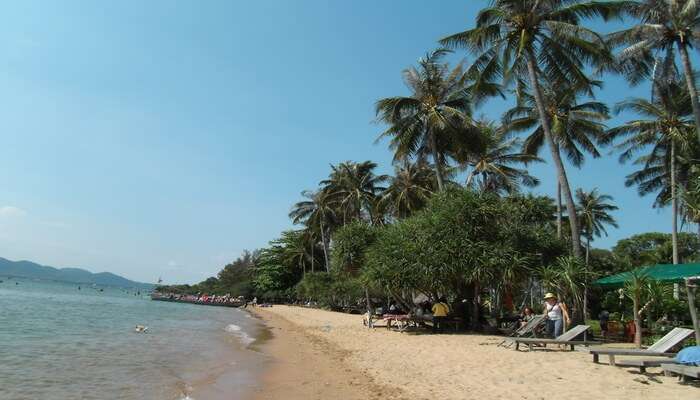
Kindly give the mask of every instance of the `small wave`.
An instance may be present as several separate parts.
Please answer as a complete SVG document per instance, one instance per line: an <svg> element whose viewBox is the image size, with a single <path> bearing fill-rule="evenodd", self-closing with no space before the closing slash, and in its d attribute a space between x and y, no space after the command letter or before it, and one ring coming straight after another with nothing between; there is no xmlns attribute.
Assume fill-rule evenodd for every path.
<svg viewBox="0 0 700 400"><path fill-rule="evenodd" d="M253 343L255 339L242 330L240 326L234 324L230 324L225 327L225 331L233 334L237 336L242 343L247 346Z"/></svg>

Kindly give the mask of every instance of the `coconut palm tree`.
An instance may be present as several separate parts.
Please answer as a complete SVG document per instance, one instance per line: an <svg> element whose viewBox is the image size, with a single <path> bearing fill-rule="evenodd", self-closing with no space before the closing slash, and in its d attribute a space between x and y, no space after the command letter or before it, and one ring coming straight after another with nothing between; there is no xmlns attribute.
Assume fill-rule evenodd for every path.
<svg viewBox="0 0 700 400"><path fill-rule="evenodd" d="M687 91L690 95L690 99L698 137L700 141L700 108L693 70L688 50L700 44L700 3L696 0L639 0L626 2L626 11L634 17L639 19L639 23L630 28L613 33L608 36L608 42L615 47L624 47L619 54L618 58L623 71L632 83L638 83L650 74L652 69L658 67L656 57L661 55L667 60L667 64L675 59L674 46L679 52L683 69Z"/></svg>
<svg viewBox="0 0 700 400"><path fill-rule="evenodd" d="M354 220L375 221L377 216L372 215L377 197L386 189L382 185L390 178L386 175L375 175L374 170L378 167L376 163L369 161L359 163L348 161L331 167L332 171L328 179L321 182L322 190L330 203L336 210L336 214L344 225Z"/></svg>
<svg viewBox="0 0 700 400"><path fill-rule="evenodd" d="M613 60L601 35L580 25L581 19L597 16L606 18L616 14L621 8L617 2L601 1L586 2L574 0L492 0L489 8L479 11L475 28L444 38L440 43L449 47L464 47L477 54L475 62L470 71L482 75L481 80L492 81L500 76L509 84L516 84L519 89L529 86L534 98L544 138L549 147L563 192L570 221L573 252L576 257L581 257L579 224L575 211L575 205L565 168L557 148L557 142L553 133L541 84L545 81L582 89L594 85L585 74L585 63L604 65L610 64Z"/></svg>
<svg viewBox="0 0 700 400"><path fill-rule="evenodd" d="M473 82L468 84L463 64L459 63L453 70L443 59L450 51L443 49L439 49L420 59L417 67L411 67L403 71L405 85L412 91L409 96L390 97L379 100L376 104L376 111L378 118L389 126L378 139L391 138L390 148L395 152L395 161L401 161L414 156L420 160L432 158L438 189L443 190L445 186L445 175L444 171L448 164L447 149L458 131L463 132L462 128L471 126L470 110L473 98L485 94L499 94L498 86L485 82Z"/></svg>
<svg viewBox="0 0 700 400"><path fill-rule="evenodd" d="M390 209L393 216L400 219L405 218L424 207L428 200L437 190L435 172L430 165L421 162L417 163L412 163L405 161L395 168L395 175L389 178L391 182L384 192L380 201L384 202Z"/></svg>
<svg viewBox="0 0 700 400"><path fill-rule="evenodd" d="M336 211L327 193L320 191L315 192L309 191L303 191L301 194L306 200L298 202L293 206L289 216L292 220L294 224L304 224L307 228L319 234L321 239L326 271L330 268L329 257L329 250L330 234L333 228L336 224Z"/></svg>
<svg viewBox="0 0 700 400"><path fill-rule="evenodd" d="M565 154L572 165L579 168L583 165L586 153L595 158L601 157L596 145L603 139L606 128L603 122L609 118L609 109L604 103L591 100L586 101L584 97L587 89L577 90L564 86L556 88L545 84L542 89L546 104L548 104L547 113L551 122L551 128L557 151ZM505 113L503 117L503 124L511 131L531 131L524 143L524 152L538 155L545 143L544 132L540 121L534 96L527 91L520 91L518 105ZM558 237L562 236L562 220L561 183L557 181L557 229ZM592 82L599 86L600 82Z"/></svg>
<svg viewBox="0 0 700 400"><path fill-rule="evenodd" d="M698 225L698 237L700 240L700 176L694 175L689 180L685 187L680 191L679 196L681 200L680 211L680 215L684 223L693 223Z"/></svg>
<svg viewBox="0 0 700 400"><path fill-rule="evenodd" d="M581 222L582 234L586 239L586 258L585 256L586 265L589 265L590 243L594 237L601 237L603 234L607 236L606 224L617 229L618 225L615 218L609 213L618 209L618 207L610 203L613 199L611 195L601 194L596 187L589 192L579 188L576 193L576 196L578 204L579 218Z"/></svg>
<svg viewBox="0 0 700 400"><path fill-rule="evenodd" d="M514 194L519 192L521 185L527 187L534 187L539 184L539 180L528 173L526 169L515 167L519 165L527 166L530 162L539 162L543 161L534 155L523 153L521 140L510 136L509 132L492 122L480 121L477 126L481 132L479 145L472 147L460 146L453 150L452 156L458 163L463 171L470 170L466 183L467 187L479 186L483 190L499 193Z"/></svg>
<svg viewBox="0 0 700 400"><path fill-rule="evenodd" d="M620 156L620 162L626 162L637 154L650 148L650 152L637 158L634 163L642 168L626 178L626 186L637 185L641 196L658 191L655 206L664 206L670 201L672 205L672 226L673 264L679 263L677 234L678 210L677 191L679 172L686 173L687 169L679 170L679 151L687 149L689 135L696 131L693 122L691 105L687 91L679 79L674 81L655 82L656 96L650 101L638 98L630 99L620 103L615 108L616 113L627 109L647 118L629 121L621 126L608 130L607 140L623 139L616 147L623 150Z"/></svg>

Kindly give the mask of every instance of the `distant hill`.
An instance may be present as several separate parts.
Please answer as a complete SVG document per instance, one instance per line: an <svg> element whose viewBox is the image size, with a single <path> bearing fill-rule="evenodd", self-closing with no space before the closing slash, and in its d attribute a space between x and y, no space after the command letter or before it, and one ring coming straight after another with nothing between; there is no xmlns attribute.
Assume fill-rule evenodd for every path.
<svg viewBox="0 0 700 400"><path fill-rule="evenodd" d="M122 287L145 288L151 288L155 285L140 282L136 282L108 272L94 273L78 268L56 268L48 266L44 266L28 261L13 261L0 257L0 276L7 276L58 281L74 283L91 284Z"/></svg>

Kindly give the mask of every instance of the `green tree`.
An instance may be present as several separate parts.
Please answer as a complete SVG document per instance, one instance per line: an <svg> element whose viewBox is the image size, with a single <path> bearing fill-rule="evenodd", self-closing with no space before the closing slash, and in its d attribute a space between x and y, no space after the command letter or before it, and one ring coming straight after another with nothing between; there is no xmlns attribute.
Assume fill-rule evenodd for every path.
<svg viewBox="0 0 700 400"><path fill-rule="evenodd" d="M479 12L475 28L441 39L441 44L451 47L464 47L477 54L473 69L478 70L481 80L491 81L501 75L506 83L516 83L520 89L529 85L534 98L544 138L549 147L566 203L571 231L573 252L574 256L581 257L579 223L575 210L575 205L565 168L560 155L547 111L548 105L541 89L543 80L552 86L565 85L583 90L593 84L585 74L585 63L602 65L611 63L611 56L602 38L595 32L580 25L581 19L597 16L608 17L617 13L621 6L616 2L598 1L586 2L574 0L491 0L491 6Z"/></svg>
<svg viewBox="0 0 700 400"><path fill-rule="evenodd" d="M607 129L603 122L609 118L609 109L604 103L590 100L584 100L588 86L581 90L575 90L568 86L557 86L543 85L542 90L545 102L548 106L546 111L551 123L551 129L557 152L563 151L570 163L577 168L581 168L585 160L585 155L589 154L595 158L601 157L596 144L601 142ZM509 131L532 131L524 141L523 152L530 154L539 154L545 143L545 137L534 96L525 90L519 92L518 105L505 113L502 121ZM561 238L563 225L562 216L561 183L557 179L557 231ZM592 83L599 85L598 81Z"/></svg>
<svg viewBox="0 0 700 400"><path fill-rule="evenodd" d="M478 325L482 288L504 288L505 276L520 276L520 272L528 271L536 265L550 263L563 252L562 243L556 239L553 223L553 206L550 199L528 196L502 198L492 193L455 189L436 194L425 209L408 218L396 222L380 230L376 241L366 253L366 264L362 271L364 281L378 284L395 298L409 305L412 298L404 298L404 294L421 293L432 299L445 295L455 298L471 300L471 319L474 326ZM522 281L509 282L518 288Z"/></svg>
<svg viewBox="0 0 700 400"><path fill-rule="evenodd" d="M649 289L649 278L643 273L632 271L629 280L625 283L624 292L625 295L633 301L633 316L635 327L635 333L634 342L637 347L641 349L642 339L642 330L640 310L641 305L648 293Z"/></svg>
<svg viewBox="0 0 700 400"><path fill-rule="evenodd" d="M658 264L667 264L671 263L673 258L672 243L672 238L670 234L655 232L650 232L631 236L632 237L620 240L612 249L614 255L621 263L633 268ZM700 254L700 242L696 235L681 232L678 236L678 250L680 259L686 261L697 260Z"/></svg>
<svg viewBox="0 0 700 400"><path fill-rule="evenodd" d="M305 191L301 193L306 200L298 202L293 206L289 216L295 224L303 223L307 228L313 232L317 232L320 236L324 258L324 264L327 271L330 265L329 258L329 244L331 231L337 223L336 211L330 198L331 197L327 191L319 191L315 192Z"/></svg>
<svg viewBox="0 0 700 400"><path fill-rule="evenodd" d="M623 139L616 147L622 150L619 161L626 162L641 151L650 150L647 154L637 158L634 163L641 166L640 170L629 175L626 181L627 186L637 185L641 196L657 191L656 205L662 206L671 201L672 208L673 263L677 264L679 260L677 239L678 231L678 198L677 194L678 180L679 151L687 147L689 134L695 130L690 114L691 110L688 93L679 81L654 81L655 95L651 101L639 98L630 99L616 105L616 112L627 110L634 112L646 118L630 121L608 131L608 141Z"/></svg>
<svg viewBox="0 0 700 400"><path fill-rule="evenodd" d="M439 49L420 59L417 67L411 67L403 71L405 85L412 91L410 96L389 97L379 100L376 104L377 117L389 127L380 136L378 140L386 137L391 138L390 148L394 151L396 161L404 160L414 156L421 160L432 158L438 190L445 189L444 171L448 164L447 153L457 133L469 128L471 124L470 110L472 97L476 89L493 94L498 93L498 86L486 83L468 86L463 64L459 64L453 69L442 60L450 51Z"/></svg>
<svg viewBox="0 0 700 400"><path fill-rule="evenodd" d="M514 194L519 192L521 185L530 188L539 185L539 180L528 173L527 169L516 167L521 165L525 166L533 162L541 162L542 160L532 154L522 153L520 139L511 137L507 131L491 122L485 121L480 121L477 126L481 133L479 144L473 147L459 146L453 152L453 157L463 170L469 170L466 186L471 187L477 186L484 190L504 194Z"/></svg>
<svg viewBox="0 0 700 400"><path fill-rule="evenodd" d="M685 77L686 93L690 94L690 98L698 140L700 140L700 109L694 75L688 51L697 45L700 38L700 4L695 0L641 0L625 2L626 11L641 22L630 28L613 33L608 36L608 42L614 47L623 47L618 57L623 71L632 83L638 83L650 75L652 69L658 67L656 57L658 53L663 53L667 64L674 61L674 45L679 52Z"/></svg>
<svg viewBox="0 0 700 400"><path fill-rule="evenodd" d="M597 188L587 192L579 188L576 193L578 205L578 211L582 229L582 234L586 239L586 255L585 260L587 267L589 263L591 243L594 237L601 237L603 234L607 236L606 224L607 225L617 228L618 224L610 212L618 210L618 207L610 203L614 198L609 195L599 193Z"/></svg>
<svg viewBox="0 0 700 400"><path fill-rule="evenodd" d="M376 216L372 215L372 211L376 209L376 203L379 196L385 189L382 185L390 178L385 175L375 175L374 170L378 167L376 163L369 161L359 163L348 161L331 167L332 171L328 178L321 182L321 190L328 199L330 205L336 210L336 214L343 225L355 220L374 221Z"/></svg>
<svg viewBox="0 0 700 400"><path fill-rule="evenodd" d="M387 188L382 194L381 201L385 203L389 208L394 217L400 219L408 217L425 206L428 200L437 190L437 185L434 171L427 163L411 163L407 161L403 161L395 169L395 175L389 178L390 183Z"/></svg>

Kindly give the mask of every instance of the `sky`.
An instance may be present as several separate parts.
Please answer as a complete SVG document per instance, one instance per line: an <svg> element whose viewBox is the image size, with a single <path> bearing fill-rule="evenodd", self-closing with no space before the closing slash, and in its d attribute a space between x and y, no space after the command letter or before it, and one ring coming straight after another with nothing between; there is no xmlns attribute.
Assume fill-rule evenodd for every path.
<svg viewBox="0 0 700 400"><path fill-rule="evenodd" d="M22 259L59 267L81 267L95 272L110 271L135 280L154 283L161 276L166 283L196 282L211 276L246 249L262 248L283 230L293 228L287 214L304 189L313 189L329 173L329 165L348 160L378 162L380 174L393 172L387 142L374 143L383 126L375 122L374 104L379 98L408 94L400 72L437 45L438 38L473 27L475 13L488 2L477 0L411 0L330 0L186 1L166 0L138 1L25 1L5 4L0 23L0 257ZM634 167L620 164L607 148L602 159L589 159L581 171L568 167L572 187L595 188L615 197L619 227L594 243L597 247L610 248L619 239L645 231L670 231L670 212L652 208L653 197L640 198L634 188L625 188L623 179ZM647 96L647 87L631 89L619 78L605 77L605 87L597 98L611 104L630 96ZM543 182L536 192L553 196L556 180L551 163L530 168ZM476 114L497 119L509 104L500 100L487 103ZM588 25L604 31L616 26L596 22ZM454 61L470 59L467 53L457 52ZM609 122L611 126L631 117L623 115Z"/></svg>

